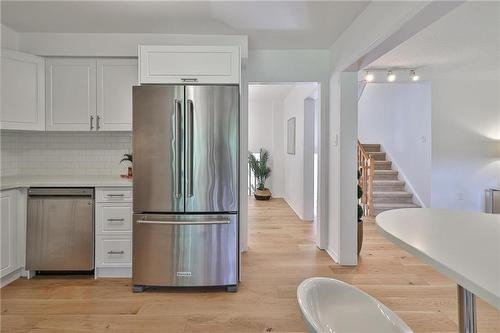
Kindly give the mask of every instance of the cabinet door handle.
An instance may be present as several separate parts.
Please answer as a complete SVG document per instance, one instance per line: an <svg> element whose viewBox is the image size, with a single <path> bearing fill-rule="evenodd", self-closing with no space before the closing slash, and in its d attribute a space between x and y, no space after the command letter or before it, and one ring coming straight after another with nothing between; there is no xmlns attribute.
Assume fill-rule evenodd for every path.
<svg viewBox="0 0 500 333"><path fill-rule="evenodd" d="M108 218L107 221L110 222L122 222L126 219L122 218Z"/></svg>
<svg viewBox="0 0 500 333"><path fill-rule="evenodd" d="M184 82L198 82L198 79L196 78L181 78L181 81Z"/></svg>
<svg viewBox="0 0 500 333"><path fill-rule="evenodd" d="M94 129L93 120L94 122L94 118L91 114L90 119L90 130L93 130Z"/></svg>
<svg viewBox="0 0 500 333"><path fill-rule="evenodd" d="M122 251L116 251L110 250L112 251L108 251L107 254L111 255L124 254L124 253L123 249Z"/></svg>
<svg viewBox="0 0 500 333"><path fill-rule="evenodd" d="M101 120L100 116L96 116L96 130L100 130L100 118Z"/></svg>
<svg viewBox="0 0 500 333"><path fill-rule="evenodd" d="M110 197L124 197L124 194L108 194L105 196Z"/></svg>

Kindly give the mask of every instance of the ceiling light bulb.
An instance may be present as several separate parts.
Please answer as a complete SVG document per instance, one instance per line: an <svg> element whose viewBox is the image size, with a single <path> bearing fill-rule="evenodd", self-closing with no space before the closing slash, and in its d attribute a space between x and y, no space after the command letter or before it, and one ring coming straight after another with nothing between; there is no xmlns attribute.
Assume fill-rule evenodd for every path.
<svg viewBox="0 0 500 333"><path fill-rule="evenodd" d="M410 80L414 81L418 81L420 77L415 72L415 70L411 70L410 73Z"/></svg>
<svg viewBox="0 0 500 333"><path fill-rule="evenodd" d="M374 74L373 74L368 71L366 71L365 77L365 81L370 82L372 82L374 79Z"/></svg>
<svg viewBox="0 0 500 333"><path fill-rule="evenodd" d="M393 71L388 71L387 76L387 81L390 82L394 82L396 79L396 75L391 72Z"/></svg>

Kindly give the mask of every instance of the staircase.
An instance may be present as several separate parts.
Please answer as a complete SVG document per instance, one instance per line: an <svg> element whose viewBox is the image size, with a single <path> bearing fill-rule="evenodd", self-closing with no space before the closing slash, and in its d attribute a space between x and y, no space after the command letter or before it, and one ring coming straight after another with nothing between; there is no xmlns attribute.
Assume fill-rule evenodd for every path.
<svg viewBox="0 0 500 333"><path fill-rule="evenodd" d="M383 211L400 208L414 208L421 207L413 203L413 194L405 191L405 182L398 179L398 171L392 169L392 162L387 160L386 153L381 151L381 148L380 144L362 144L364 149L375 161L375 169L373 181L373 190L372 194L373 198L373 215L375 216Z"/></svg>

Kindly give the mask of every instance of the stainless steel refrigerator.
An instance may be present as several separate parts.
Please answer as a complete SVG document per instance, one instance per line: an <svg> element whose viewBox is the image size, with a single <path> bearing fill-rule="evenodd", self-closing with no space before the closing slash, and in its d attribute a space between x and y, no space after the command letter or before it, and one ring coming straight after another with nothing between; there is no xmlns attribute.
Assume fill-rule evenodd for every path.
<svg viewBox="0 0 500 333"><path fill-rule="evenodd" d="M239 134L239 88L235 85L201 85L197 86L181 85L144 85L133 87L133 211L133 290L139 292L146 286L226 286L228 290L235 292L239 274L238 209L239 205L238 182L239 169L238 156Z"/></svg>

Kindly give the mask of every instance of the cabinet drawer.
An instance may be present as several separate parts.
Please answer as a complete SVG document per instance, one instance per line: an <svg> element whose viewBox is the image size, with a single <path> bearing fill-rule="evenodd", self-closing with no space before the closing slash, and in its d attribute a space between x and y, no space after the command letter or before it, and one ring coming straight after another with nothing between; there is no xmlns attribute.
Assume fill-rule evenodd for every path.
<svg viewBox="0 0 500 333"><path fill-rule="evenodd" d="M132 255L132 240L130 236L96 236L96 267L113 266L125 267L131 265Z"/></svg>
<svg viewBox="0 0 500 333"><path fill-rule="evenodd" d="M132 202L132 188L96 188L96 202Z"/></svg>
<svg viewBox="0 0 500 333"><path fill-rule="evenodd" d="M96 203L96 234L103 233L132 232L131 216L132 218L132 208L130 203Z"/></svg>

